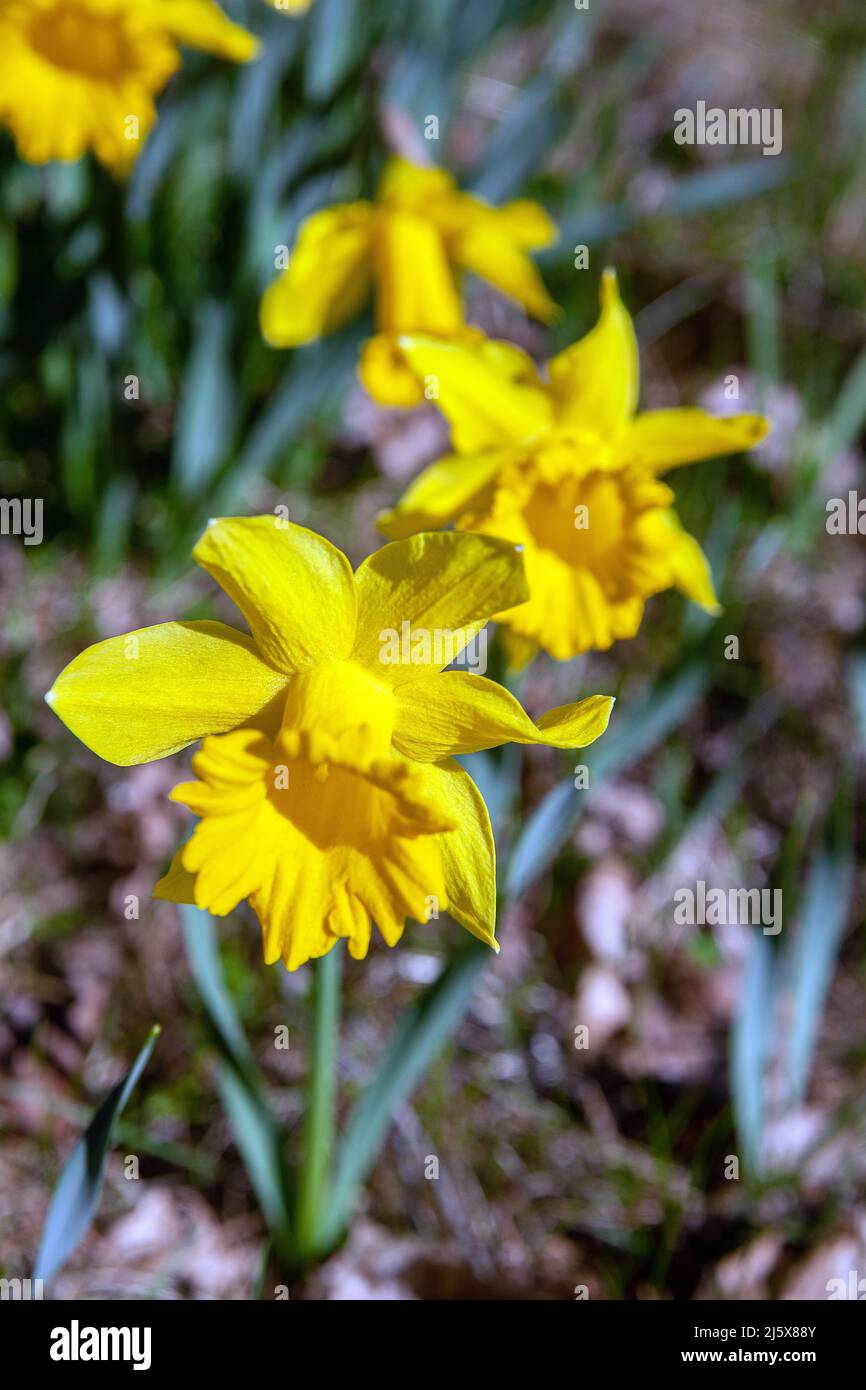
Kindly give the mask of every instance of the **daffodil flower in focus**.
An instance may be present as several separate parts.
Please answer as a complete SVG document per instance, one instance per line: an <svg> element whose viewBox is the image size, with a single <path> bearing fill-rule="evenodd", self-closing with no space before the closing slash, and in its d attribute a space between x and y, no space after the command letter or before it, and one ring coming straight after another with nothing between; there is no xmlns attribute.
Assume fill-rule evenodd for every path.
<svg viewBox="0 0 866 1390"><path fill-rule="evenodd" d="M355 957L367 954L373 920L390 946L399 940L407 917L426 921L433 908L447 910L473 934L494 947L495 864L489 817L479 791L454 756L512 741L572 748L592 743L606 728L613 700L599 695L550 711L535 724L504 687L466 670L443 670L478 635L492 612L526 599L522 559L511 542L454 532L421 535L383 547L354 571L342 552L310 530L266 517L212 521L193 554L236 604L249 625L250 635L218 622L172 622L109 639L85 650L64 669L45 699L71 730L99 756L123 766L165 757L203 737L192 767L197 778L172 793L201 819L155 891L157 897L195 904L221 916L248 898L262 924L266 960L294 968L346 938Z"/></svg>
<svg viewBox="0 0 866 1390"><path fill-rule="evenodd" d="M709 567L697 542L683 529L673 508L674 494L658 475L686 463L750 448L766 435L769 423L756 413L717 418L696 407L636 412L639 387L638 352L631 319L620 298L613 270L601 278L601 316L592 331L550 361L544 379L526 354L506 343L450 344L404 335L399 346L418 377L436 381L439 405L451 424L454 453L433 463L412 483L395 509L380 516L380 529L392 538L454 522L458 527L508 539L523 547L530 600L497 615L508 627L515 665L526 659L539 645L561 660L637 633L648 597L674 586L711 613L718 609Z"/></svg>
<svg viewBox="0 0 866 1390"><path fill-rule="evenodd" d="M386 167L375 203L359 201L322 210L303 222L287 270L266 290L261 307L261 327L266 341L276 347L292 347L309 342L342 326L361 310L373 289L377 335L365 345L358 371L366 388L379 403L409 407L422 399L422 387L396 345L401 334L422 334L472 343L483 335L465 324L455 271L472 271L512 297L538 318L548 322L557 312L527 251L552 242L556 230L540 205L524 199L497 209L458 189L452 177L440 168L416 166L401 158L392 158Z"/></svg>
<svg viewBox="0 0 866 1390"><path fill-rule="evenodd" d="M156 116L153 99L181 64L179 45L188 45L239 63L255 58L259 45L254 36L230 21L213 0L56 0L4 0L0 8L0 119L12 129L21 157L32 164L78 160L89 148L111 170L124 171L134 160Z"/></svg>

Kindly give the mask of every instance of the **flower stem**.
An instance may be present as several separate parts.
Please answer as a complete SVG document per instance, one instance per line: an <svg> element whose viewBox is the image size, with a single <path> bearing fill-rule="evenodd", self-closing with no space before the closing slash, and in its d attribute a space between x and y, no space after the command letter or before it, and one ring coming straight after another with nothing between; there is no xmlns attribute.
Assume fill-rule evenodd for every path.
<svg viewBox="0 0 866 1390"><path fill-rule="evenodd" d="M327 1252L321 1248L322 1234L326 1223L335 1119L336 1074L335 1069L340 1007L341 947L339 943L315 963L313 977L313 1030L308 1077L307 1102L299 1183L297 1215L297 1242L303 1262L308 1265Z"/></svg>

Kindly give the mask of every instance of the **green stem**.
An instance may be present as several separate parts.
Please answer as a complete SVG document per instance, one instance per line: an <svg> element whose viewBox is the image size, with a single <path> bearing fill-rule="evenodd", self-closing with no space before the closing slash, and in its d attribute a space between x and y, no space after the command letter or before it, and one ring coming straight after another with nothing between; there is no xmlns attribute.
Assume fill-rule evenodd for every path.
<svg viewBox="0 0 866 1390"><path fill-rule="evenodd" d="M307 1111L305 1120L299 1184L297 1216L297 1244L304 1263L310 1263L326 1252L320 1248L328 1213L331 1159L335 1126L336 1073L335 1067L338 1038L341 964L340 943L315 963L313 981L313 1003L314 1017L307 1091Z"/></svg>

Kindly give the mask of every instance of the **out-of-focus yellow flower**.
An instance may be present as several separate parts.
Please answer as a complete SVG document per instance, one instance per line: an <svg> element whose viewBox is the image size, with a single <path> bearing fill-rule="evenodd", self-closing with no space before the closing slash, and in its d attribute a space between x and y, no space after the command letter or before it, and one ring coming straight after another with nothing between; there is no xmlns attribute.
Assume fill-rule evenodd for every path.
<svg viewBox="0 0 866 1390"><path fill-rule="evenodd" d="M180 65L179 45L189 45L241 63L255 57L259 45L252 35L229 20L212 0L56 0L4 0L0 8L0 119L12 129L21 157L32 164L78 160L89 148L113 171L124 171L134 160L156 116L153 99Z"/></svg>
<svg viewBox="0 0 866 1390"><path fill-rule="evenodd" d="M497 209L458 189L453 178L442 169L416 166L399 157L387 164L375 204L363 201L333 207L312 215L301 227L289 266L265 293L260 311L263 337L274 347L294 347L337 329L361 310L373 287L377 335L364 347L359 372L372 397L386 405L410 406L422 398L422 389L396 345L403 334L427 334L449 340L475 341L482 335L464 323L455 270L472 271L502 290L543 321L551 320L557 312L527 251L547 245L557 233L542 207L525 199Z"/></svg>
<svg viewBox="0 0 866 1390"><path fill-rule="evenodd" d="M293 16L298 16L307 12L311 8L312 0L265 0L266 3L281 13Z"/></svg>
<svg viewBox="0 0 866 1390"><path fill-rule="evenodd" d="M320 535L271 517L212 521L193 554L243 612L252 636L217 622L169 623L102 641L73 659L45 698L72 731L101 757L123 766L165 757L204 737L192 766L197 779L172 794L202 819L155 890L156 896L226 914L248 897L261 922L267 963L282 959L290 970L325 953L342 937L355 957L366 955L373 920L390 946L400 938L407 916L426 921L432 910L447 910L475 936L495 947L495 863L490 821L478 789L453 756L513 741L569 748L587 745L605 731L613 701L598 695L553 710L534 723L508 691L481 675L443 669L478 636L493 611L522 602L527 593L521 557L512 544L493 538L453 533L417 536L383 547L354 572L345 556Z"/></svg>
<svg viewBox="0 0 866 1390"><path fill-rule="evenodd" d="M639 389L638 353L631 320L621 301L613 270L601 278L601 314L593 331L551 360L544 380L526 354L508 344L448 345L407 335L400 348L418 376L435 383L439 404L451 424L454 453L434 463L413 482L395 509L380 516L380 528L391 537L447 524L509 539L523 547L531 600L498 615L510 629L512 653L517 665L539 645L560 660L635 635L648 597L673 586L710 612L718 611L708 564L697 542L682 528L673 507L674 494L656 475L685 463L750 448L765 436L769 422L754 413L716 419L697 407L636 412Z"/></svg>

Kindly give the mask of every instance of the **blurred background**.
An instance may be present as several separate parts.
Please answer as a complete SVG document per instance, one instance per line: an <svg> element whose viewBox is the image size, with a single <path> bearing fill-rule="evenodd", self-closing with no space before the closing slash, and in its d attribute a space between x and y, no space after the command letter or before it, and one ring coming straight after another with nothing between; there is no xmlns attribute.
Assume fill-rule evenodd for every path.
<svg viewBox="0 0 866 1390"><path fill-rule="evenodd" d="M612 731L589 756L590 792L573 791L573 757L540 747L470 760L490 803L513 897L500 928L502 955L483 972L462 1026L411 1099L400 1104L345 1247L291 1295L333 1298L601 1298L827 1298L830 1280L866 1270L866 1040L862 800L866 699L863 537L826 533L826 501L862 487L866 401L866 19L859 3L609 0L579 12L569 0L320 0L302 22L229 0L224 7L264 37L262 59L242 71L192 52L159 102L160 121L125 186L90 162L31 169L0 135L0 495L44 498L44 543L0 537L0 1275L27 1275L60 1166L97 1103L126 1072L154 1021L163 1035L123 1117L96 1224L50 1289L57 1298L267 1298L276 1278L263 1220L216 1084L217 1053L174 908L148 899L186 825L165 794L182 776L183 757L132 770L104 765L65 731L41 700L58 671L88 642L166 619L230 616L189 550L209 515L266 512L281 503L359 560L379 543L372 521L447 438L433 405L408 414L374 407L353 376L369 320L295 354L268 350L257 329L258 298L302 218L325 204L370 195L388 150L435 160L488 200L533 196L557 219L562 235L540 262L563 319L547 332L483 284L466 282L470 319L544 358L592 326L601 268L615 264L642 343L643 405L702 404L721 411L764 409L776 428L755 453L674 473L679 514L710 554L724 613L712 622L671 593L652 600L637 639L563 665L540 657L520 680L520 695L533 713L594 690L619 695ZM288 1145L297 1143L309 1028L308 973L264 968L256 921L241 910L219 926L225 980ZM346 965L340 1088L345 1109L372 1070L400 1009L438 976L461 931L443 922L409 928L401 946ZM675 927L674 893L697 882L783 889L784 926L776 938L747 927ZM696 104L783 109L784 150L675 144L674 110ZM139 1155L141 1181L123 1180L126 1153ZM439 142L422 139L429 114L439 117ZM574 247L586 244L590 268L574 269ZM291 1047L273 1047L278 1025L289 1024ZM129 894L141 897L139 920L124 916ZM729 375L739 378L739 401L724 398Z"/></svg>

